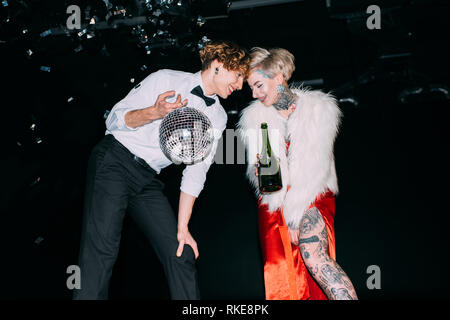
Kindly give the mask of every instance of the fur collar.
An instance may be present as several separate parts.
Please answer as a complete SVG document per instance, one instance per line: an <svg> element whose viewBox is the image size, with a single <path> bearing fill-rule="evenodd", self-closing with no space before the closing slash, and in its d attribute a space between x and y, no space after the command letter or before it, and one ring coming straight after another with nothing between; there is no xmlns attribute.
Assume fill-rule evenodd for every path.
<svg viewBox="0 0 450 320"><path fill-rule="evenodd" d="M241 112L241 116L237 126L239 134L246 148L248 165L247 170L247 176L257 195L260 196L257 177L255 175L256 154L261 152L262 142L260 125L262 121L268 123L270 143L276 155L280 160L283 189L271 194L263 195L261 204L268 204L270 211L275 211L282 207L286 223L291 226L298 226L304 213L316 197L328 189L337 195L338 189L333 150L342 114L334 98L330 95L317 90L311 91L300 88L290 88L298 97L296 108L287 121L281 117L275 108L265 106L257 100L253 101ZM286 140L290 141L289 151L286 155ZM289 184L290 190L286 191Z"/></svg>

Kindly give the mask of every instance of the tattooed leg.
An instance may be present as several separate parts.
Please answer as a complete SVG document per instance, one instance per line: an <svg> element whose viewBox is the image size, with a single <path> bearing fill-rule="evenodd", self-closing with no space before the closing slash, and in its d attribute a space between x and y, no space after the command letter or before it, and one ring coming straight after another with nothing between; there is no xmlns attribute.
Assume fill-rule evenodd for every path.
<svg viewBox="0 0 450 320"><path fill-rule="evenodd" d="M300 237L299 241L300 251L306 266L308 270L325 293L330 300L356 300L358 299L354 288L349 278L339 265L332 259L328 256L328 238L325 224L321 215L318 209L313 207L306 212L300 224Z"/></svg>

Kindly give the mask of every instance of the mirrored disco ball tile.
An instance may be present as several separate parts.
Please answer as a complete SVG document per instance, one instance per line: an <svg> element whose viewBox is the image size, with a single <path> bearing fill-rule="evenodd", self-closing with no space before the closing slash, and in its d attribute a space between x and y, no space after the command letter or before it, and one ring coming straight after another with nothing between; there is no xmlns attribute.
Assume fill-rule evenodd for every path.
<svg viewBox="0 0 450 320"><path fill-rule="evenodd" d="M196 109L188 107L184 107L173 111L166 116L161 123L159 130L160 147L164 154L173 162L178 163L193 164L201 161L210 153L213 142L212 126L210 121L206 115L200 111Z"/></svg>

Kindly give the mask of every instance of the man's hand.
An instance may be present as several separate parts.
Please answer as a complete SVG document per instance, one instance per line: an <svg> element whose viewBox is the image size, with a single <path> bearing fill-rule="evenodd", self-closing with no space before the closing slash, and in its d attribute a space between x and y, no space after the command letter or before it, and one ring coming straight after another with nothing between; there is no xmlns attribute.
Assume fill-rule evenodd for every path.
<svg viewBox="0 0 450 320"><path fill-rule="evenodd" d="M185 106L189 100L185 99L182 103L181 100L181 96L182 95L178 94L177 99L174 103L170 103L166 101L166 99L175 95L175 91L171 90L173 91L168 91L159 95L154 105L146 108L135 110L130 111L125 114L125 118L124 120L127 126L135 128L145 125L155 120L165 117L167 114L176 109Z"/></svg>
<svg viewBox="0 0 450 320"><path fill-rule="evenodd" d="M177 237L179 244L176 255L179 257L181 256L183 251L184 247L185 244L190 245L194 252L195 258L196 259L198 258L199 254L196 241L195 241L190 233L187 228L183 228L185 229L179 229L177 233Z"/></svg>
<svg viewBox="0 0 450 320"><path fill-rule="evenodd" d="M188 100L186 98L182 103L181 100L181 96L179 93L177 96L177 100L173 103L167 102L166 99L175 95L175 91L173 89L172 91L168 91L159 95L153 107L154 108L154 112L157 119L165 117L166 115L174 110L184 106L187 104Z"/></svg>
<svg viewBox="0 0 450 320"><path fill-rule="evenodd" d="M289 229L289 234L292 245L293 244L297 246L299 245L300 230L298 229L291 229L289 226L288 231Z"/></svg>

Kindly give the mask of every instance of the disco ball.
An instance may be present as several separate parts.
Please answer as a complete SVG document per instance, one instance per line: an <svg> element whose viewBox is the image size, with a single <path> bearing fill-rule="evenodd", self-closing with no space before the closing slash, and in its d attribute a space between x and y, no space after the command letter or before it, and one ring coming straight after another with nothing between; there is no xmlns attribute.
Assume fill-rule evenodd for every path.
<svg viewBox="0 0 450 320"><path fill-rule="evenodd" d="M199 110L189 107L182 107L171 112L165 116L160 125L159 130L159 140L161 149L166 156L173 162L177 164L183 163L188 164L194 164L205 159L211 150L214 138L211 122L207 116Z"/></svg>

